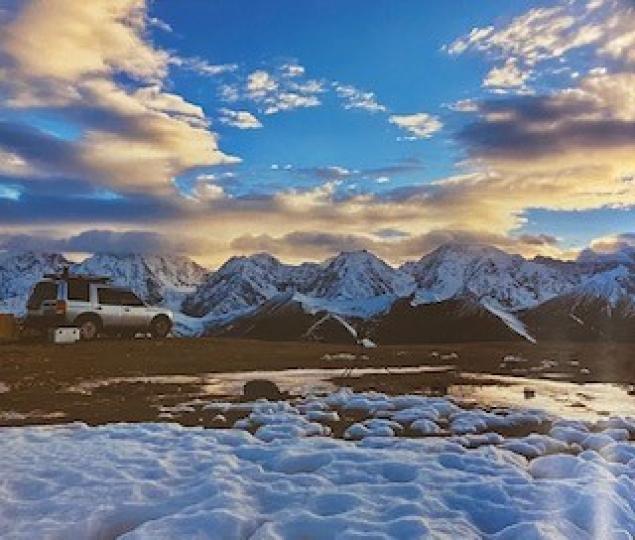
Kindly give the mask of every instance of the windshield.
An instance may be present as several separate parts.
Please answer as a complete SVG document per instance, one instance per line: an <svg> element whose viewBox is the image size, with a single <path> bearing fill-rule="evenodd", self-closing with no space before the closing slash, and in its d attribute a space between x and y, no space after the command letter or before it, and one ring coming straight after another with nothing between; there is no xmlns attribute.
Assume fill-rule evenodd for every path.
<svg viewBox="0 0 635 540"><path fill-rule="evenodd" d="M28 301L27 308L31 310L39 309L43 301L50 300L56 300L57 296L57 284L53 282L40 282L35 287Z"/></svg>

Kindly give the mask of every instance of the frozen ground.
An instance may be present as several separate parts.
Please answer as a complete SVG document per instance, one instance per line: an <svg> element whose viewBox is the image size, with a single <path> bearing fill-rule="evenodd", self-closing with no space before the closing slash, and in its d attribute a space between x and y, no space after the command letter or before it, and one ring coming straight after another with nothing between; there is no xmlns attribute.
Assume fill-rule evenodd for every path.
<svg viewBox="0 0 635 540"><path fill-rule="evenodd" d="M90 428L79 424L63 427L3 428L0 432L0 538L190 538L315 539L453 538L532 539L584 538L631 539L635 533L635 419L617 417L591 422L556 418L538 410L504 409L485 410L462 408L449 399L372 393L356 394L343 389L326 397L309 397L291 402L204 403L220 416L242 407L248 414L229 430L210 430L166 424L120 424ZM345 411L359 411L360 421L348 427L342 440L327 436ZM394 437L405 430L413 437Z"/></svg>

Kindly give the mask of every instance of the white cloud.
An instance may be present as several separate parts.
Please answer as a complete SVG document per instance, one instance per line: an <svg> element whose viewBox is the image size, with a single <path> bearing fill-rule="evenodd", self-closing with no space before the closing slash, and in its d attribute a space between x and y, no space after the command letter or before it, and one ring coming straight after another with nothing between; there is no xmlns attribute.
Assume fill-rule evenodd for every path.
<svg viewBox="0 0 635 540"><path fill-rule="evenodd" d="M271 96L264 100L267 105L264 111L264 114L269 115L277 113L282 111L286 111L301 108L315 107L321 104L320 100L316 97L312 95L304 95L292 92L281 92Z"/></svg>
<svg viewBox="0 0 635 540"><path fill-rule="evenodd" d="M322 102L315 94L323 91L322 85L319 81L311 80L302 83L289 80L303 75L297 65L290 66L286 65L286 72L281 79L277 79L270 73L263 70L255 71L248 76L246 83L246 97L263 106L262 110L267 116L284 111L288 111L300 108L318 107ZM290 69L293 75L287 75Z"/></svg>
<svg viewBox="0 0 635 540"><path fill-rule="evenodd" d="M508 58L503 66L499 67L495 67L490 70L483 82L483 87L494 88L520 88L524 87L526 82L529 78L531 73L529 70L521 70L515 58Z"/></svg>
<svg viewBox="0 0 635 540"><path fill-rule="evenodd" d="M262 127L262 123L251 113L247 111L238 111L225 108L220 109L221 116L219 119L220 122L227 125L241 129L257 129Z"/></svg>
<svg viewBox="0 0 635 540"><path fill-rule="evenodd" d="M173 56L171 59L171 63L178 66L195 72L201 75L214 76L236 71L238 68L238 64L234 63L218 64L212 64L205 60L197 57L189 58L184 58Z"/></svg>
<svg viewBox="0 0 635 540"><path fill-rule="evenodd" d="M351 85L346 85L334 81L333 85L337 94L344 102L344 109L362 109L371 112L386 112L386 107L378 102L374 93L363 91Z"/></svg>
<svg viewBox="0 0 635 540"><path fill-rule="evenodd" d="M290 88L298 92L305 94L316 94L325 92L324 83L320 81L312 79L302 83L291 83Z"/></svg>
<svg viewBox="0 0 635 540"><path fill-rule="evenodd" d="M281 66L280 70L285 77L297 77L301 76L305 74L305 68L298 64L293 63L289 63Z"/></svg>
<svg viewBox="0 0 635 540"><path fill-rule="evenodd" d="M435 116L423 112L407 115L391 115L389 118L389 122L413 134L413 136L422 139L429 138L443 127L442 122Z"/></svg>
<svg viewBox="0 0 635 540"><path fill-rule="evenodd" d="M272 75L263 70L258 70L250 73L247 79L246 88L249 96L253 99L262 99L267 94L276 91L279 85Z"/></svg>
<svg viewBox="0 0 635 540"><path fill-rule="evenodd" d="M375 182L379 184L382 184L390 182L390 178L386 176L380 176L375 179Z"/></svg>
<svg viewBox="0 0 635 540"><path fill-rule="evenodd" d="M478 109L478 104L472 99L462 99L448 105L447 106L449 109L458 112L476 112Z"/></svg>

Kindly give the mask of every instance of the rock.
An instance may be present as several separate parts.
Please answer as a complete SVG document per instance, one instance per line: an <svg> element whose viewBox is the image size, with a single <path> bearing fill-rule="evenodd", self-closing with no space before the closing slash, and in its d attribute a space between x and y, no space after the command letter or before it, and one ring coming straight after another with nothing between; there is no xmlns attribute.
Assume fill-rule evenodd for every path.
<svg viewBox="0 0 635 540"><path fill-rule="evenodd" d="M274 400L280 399L283 395L277 385L272 381L265 379L255 379L246 382L243 388L243 397L249 400L255 400L265 398L265 399Z"/></svg>

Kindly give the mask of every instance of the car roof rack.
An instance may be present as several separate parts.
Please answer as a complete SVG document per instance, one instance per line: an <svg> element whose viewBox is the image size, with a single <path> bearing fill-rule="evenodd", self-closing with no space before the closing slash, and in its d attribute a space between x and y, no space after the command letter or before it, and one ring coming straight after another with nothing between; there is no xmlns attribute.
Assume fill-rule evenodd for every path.
<svg viewBox="0 0 635 540"><path fill-rule="evenodd" d="M62 271L58 273L53 273L45 274L43 278L58 280L63 280L74 279L86 281L93 283L109 283L111 280L111 278L107 276L103 276L84 274L71 274L68 267L64 267Z"/></svg>

